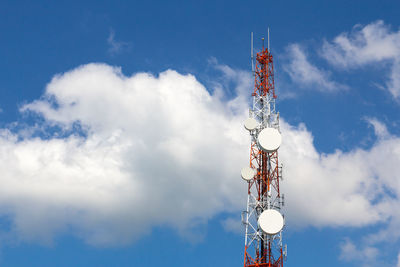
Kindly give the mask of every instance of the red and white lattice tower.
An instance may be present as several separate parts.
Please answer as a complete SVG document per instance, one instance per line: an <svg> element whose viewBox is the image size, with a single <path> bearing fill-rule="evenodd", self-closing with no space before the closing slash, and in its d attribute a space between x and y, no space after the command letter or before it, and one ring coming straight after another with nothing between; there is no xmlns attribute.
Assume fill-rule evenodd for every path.
<svg viewBox="0 0 400 267"><path fill-rule="evenodd" d="M249 166L242 169L241 174L243 179L247 182L248 190L247 209L242 214L242 221L245 226L245 236L244 267L283 267L283 262L286 257L286 248L282 242L282 231L284 227L284 218L282 214L282 208L284 204L284 199L279 186L282 176L282 166L278 160L278 150L282 140L279 125L279 114L275 108L275 98L273 58L269 50L269 37L268 41L268 47L264 49L264 43L261 51L257 53L255 59L253 55L253 35L252 37L252 68L255 80L253 94L253 106L249 113L249 117L245 122L245 127L249 132L251 137L250 158Z"/></svg>

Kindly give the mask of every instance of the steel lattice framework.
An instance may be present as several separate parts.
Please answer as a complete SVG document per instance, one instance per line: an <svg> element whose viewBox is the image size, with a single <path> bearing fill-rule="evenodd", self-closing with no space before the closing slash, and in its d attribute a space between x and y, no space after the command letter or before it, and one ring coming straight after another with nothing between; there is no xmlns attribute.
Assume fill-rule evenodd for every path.
<svg viewBox="0 0 400 267"><path fill-rule="evenodd" d="M248 182L248 192L247 207L246 211L242 212L242 221L245 226L245 238L244 267L283 267L283 262L286 257L286 245L283 249L282 238L282 231L274 235L268 235L261 230L258 224L258 219L262 212L267 209L274 209L280 212L284 204L284 199L280 191L279 183L282 178L282 165L279 164L277 150L271 153L261 150L257 143L257 137L261 130L268 127L277 129L279 132L279 113L276 112L275 105L274 71L273 66L273 57L268 49L263 46L262 49L256 56L255 61L255 70L253 66L254 79L253 105L249 115L259 123L257 128L249 132L251 136L250 159L250 167L256 170L256 174L252 180ZM252 67L254 60L252 54Z"/></svg>

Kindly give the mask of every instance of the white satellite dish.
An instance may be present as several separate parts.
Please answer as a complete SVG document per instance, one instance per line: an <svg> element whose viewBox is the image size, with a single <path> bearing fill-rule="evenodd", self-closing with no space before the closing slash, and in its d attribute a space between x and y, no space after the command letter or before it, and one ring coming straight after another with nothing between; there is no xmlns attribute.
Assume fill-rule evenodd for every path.
<svg viewBox="0 0 400 267"><path fill-rule="evenodd" d="M241 171L241 176L243 180L247 181L251 181L254 177L256 174L256 170L252 168L248 167L244 167Z"/></svg>
<svg viewBox="0 0 400 267"><path fill-rule="evenodd" d="M274 128L265 128L259 133L258 138L258 143L261 149L267 152L273 152L277 150L280 146L282 141L282 137L278 130Z"/></svg>
<svg viewBox="0 0 400 267"><path fill-rule="evenodd" d="M250 118L246 119L244 123L244 127L249 131L251 131L257 128L258 124L258 122L253 118Z"/></svg>
<svg viewBox="0 0 400 267"><path fill-rule="evenodd" d="M270 235L274 235L278 233L283 229L284 223L284 219L280 212L274 209L268 209L263 211L258 220L258 224L263 232Z"/></svg>

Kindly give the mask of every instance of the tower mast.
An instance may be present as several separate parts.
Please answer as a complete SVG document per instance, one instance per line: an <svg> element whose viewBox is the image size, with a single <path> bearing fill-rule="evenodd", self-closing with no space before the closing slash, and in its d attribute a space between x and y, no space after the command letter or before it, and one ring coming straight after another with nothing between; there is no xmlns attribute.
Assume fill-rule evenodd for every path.
<svg viewBox="0 0 400 267"><path fill-rule="evenodd" d="M249 131L251 138L249 166L242 169L242 177L247 183L248 188L247 209L242 214L242 221L245 227L244 267L283 267L283 262L286 257L286 246L283 248L282 235L284 224L284 218L281 214L284 203L284 198L280 191L279 184L282 178L282 165L279 164L278 151L282 140L279 125L279 114L275 108L275 101L277 97L275 93L273 59L269 49L269 28L268 31L268 47L264 48L264 37L262 49L254 58L252 46L252 69L254 77L253 105L249 112L249 117L245 122L245 128ZM253 34L251 42L253 46Z"/></svg>

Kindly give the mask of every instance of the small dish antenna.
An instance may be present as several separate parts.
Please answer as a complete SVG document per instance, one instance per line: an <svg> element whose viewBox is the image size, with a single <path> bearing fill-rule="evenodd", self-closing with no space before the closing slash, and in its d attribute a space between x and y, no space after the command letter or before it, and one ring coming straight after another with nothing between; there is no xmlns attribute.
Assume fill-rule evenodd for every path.
<svg viewBox="0 0 400 267"><path fill-rule="evenodd" d="M249 131L251 131L257 128L258 124L258 122L253 118L250 118L246 119L244 123L244 127Z"/></svg>
<svg viewBox="0 0 400 267"><path fill-rule="evenodd" d="M258 224L263 232L270 235L274 235L278 233L283 229L284 225L284 219L280 212L274 209L268 209L263 211L258 220Z"/></svg>
<svg viewBox="0 0 400 267"><path fill-rule="evenodd" d="M282 141L282 137L278 130L274 128L265 128L259 133L258 138L258 143L261 149L265 151L266 152L273 152L277 150L280 146Z"/></svg>
<svg viewBox="0 0 400 267"><path fill-rule="evenodd" d="M241 176L243 180L247 181L251 181L254 177L256 174L256 170L250 167L244 167L241 171Z"/></svg>

